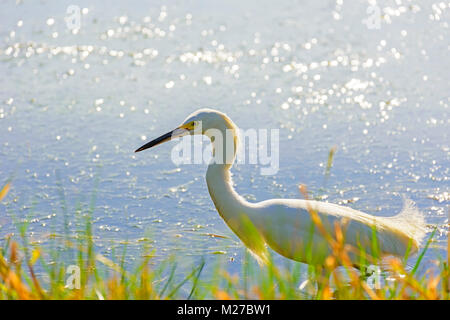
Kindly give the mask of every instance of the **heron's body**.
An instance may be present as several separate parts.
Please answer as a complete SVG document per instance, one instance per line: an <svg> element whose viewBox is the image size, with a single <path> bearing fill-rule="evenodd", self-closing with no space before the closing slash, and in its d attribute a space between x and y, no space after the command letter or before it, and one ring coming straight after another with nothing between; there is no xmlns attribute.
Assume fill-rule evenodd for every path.
<svg viewBox="0 0 450 320"><path fill-rule="evenodd" d="M328 242L312 221L311 211L318 214L326 231L333 235L335 222L341 223L344 218L347 222L345 229L345 243L357 249L363 249L366 254L372 254L372 242L375 228L379 253L386 255L404 256L409 245L413 253L417 250L424 235L423 218L410 201L407 201L402 212L394 217L377 217L350 208L329 203L310 200L288 199L275 199L254 203L248 202L234 190L229 171L236 155L237 145L237 128L227 116L217 111L209 109L202 109L188 117L179 128L141 147L137 152L171 139L168 135L172 137L186 134L176 130L186 130L192 134L198 121L203 123L202 133L212 138L213 152L220 155L222 161L213 161L208 167L206 177L209 192L216 209L229 227L260 260L264 261L267 256L266 245L285 257L302 262L316 264L323 264L331 249ZM234 147L230 153L225 150L227 144L219 145L208 131L211 127L226 137L225 131L230 130L232 134ZM356 266L359 261L358 254L351 254L350 257Z"/></svg>

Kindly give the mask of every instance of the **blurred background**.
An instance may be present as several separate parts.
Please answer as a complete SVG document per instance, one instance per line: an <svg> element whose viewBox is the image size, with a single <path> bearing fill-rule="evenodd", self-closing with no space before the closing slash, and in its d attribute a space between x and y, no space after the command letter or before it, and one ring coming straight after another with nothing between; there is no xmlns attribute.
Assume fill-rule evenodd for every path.
<svg viewBox="0 0 450 320"><path fill-rule="evenodd" d="M17 237L17 221L28 221L29 241L46 245L53 234L77 233L83 223L83 217L93 202L93 229L95 247L107 257L127 245L126 262L131 265L140 258L142 245L153 247L160 259L174 254L187 263L221 254L231 270L240 271L244 248L218 215L209 196L204 178L206 165L175 165L170 159L172 146L165 145L137 155L132 152L145 142L174 128L190 113L200 107L212 107L227 113L241 129L280 129L280 170L274 176L261 176L259 165L239 164L232 171L236 189L250 201L272 198L303 198L296 187L301 183L307 185L312 197L349 206L371 214L390 216L402 210L402 196L411 198L425 214L428 225L438 227L436 241L426 257L430 261L442 254L446 239L444 228L448 220L450 149L449 143L450 3L437 1L290 1L0 1L0 184L12 177L12 187L0 210L0 243L8 236ZM336 146L329 177L325 178L328 154Z"/></svg>

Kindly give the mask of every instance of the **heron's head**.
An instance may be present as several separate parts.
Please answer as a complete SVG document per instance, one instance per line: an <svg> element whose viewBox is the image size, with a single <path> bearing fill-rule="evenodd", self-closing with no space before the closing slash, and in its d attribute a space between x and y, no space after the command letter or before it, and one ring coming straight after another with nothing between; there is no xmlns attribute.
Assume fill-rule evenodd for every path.
<svg viewBox="0 0 450 320"><path fill-rule="evenodd" d="M169 132L147 143L136 150L135 152L139 152L170 140L187 135L205 135L214 140L218 133L225 137L227 130L230 130L236 143L237 136L236 131L237 128L231 120L223 113L213 109L208 109L199 109L187 117L180 126Z"/></svg>

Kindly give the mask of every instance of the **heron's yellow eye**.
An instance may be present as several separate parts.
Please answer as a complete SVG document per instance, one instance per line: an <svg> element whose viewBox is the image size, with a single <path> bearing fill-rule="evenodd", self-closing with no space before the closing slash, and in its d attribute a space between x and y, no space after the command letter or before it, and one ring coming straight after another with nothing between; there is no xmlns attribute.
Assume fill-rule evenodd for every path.
<svg viewBox="0 0 450 320"><path fill-rule="evenodd" d="M192 130L194 129L196 125L196 121L191 121L193 122L190 122L181 126L180 128L188 130Z"/></svg>
<svg viewBox="0 0 450 320"><path fill-rule="evenodd" d="M189 130L193 130L198 127L199 123L199 121L193 121L188 124L188 128Z"/></svg>

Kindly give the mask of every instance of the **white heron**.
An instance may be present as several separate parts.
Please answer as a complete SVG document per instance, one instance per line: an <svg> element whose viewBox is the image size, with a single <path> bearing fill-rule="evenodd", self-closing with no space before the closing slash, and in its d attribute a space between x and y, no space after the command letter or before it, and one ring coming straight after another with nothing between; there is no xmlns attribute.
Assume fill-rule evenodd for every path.
<svg viewBox="0 0 450 320"><path fill-rule="evenodd" d="M397 215L390 217L373 216L350 208L330 203L310 200L292 199L273 199L255 203L248 202L234 190L230 175L230 169L236 156L238 138L237 127L230 118L223 113L212 109L200 109L188 116L180 126L138 148L135 152L139 152L175 138L187 135L202 134L211 138L213 157L206 174L206 181L211 198L219 214L231 229L260 262L267 261L267 246L283 256L293 260L311 264L323 264L331 249L328 241L318 228L312 228L313 223L311 213L317 214L322 221L329 221L322 226L332 235L334 231L333 225L346 219L345 243L359 250L363 249L367 255L372 253L374 231L375 229L378 246L377 252L381 255L390 255L402 257L408 249L412 254L417 251L426 232L423 217L410 200L406 200L403 210ZM350 254L351 262L357 267L360 260L358 254ZM219 135L222 139L217 139Z"/></svg>

